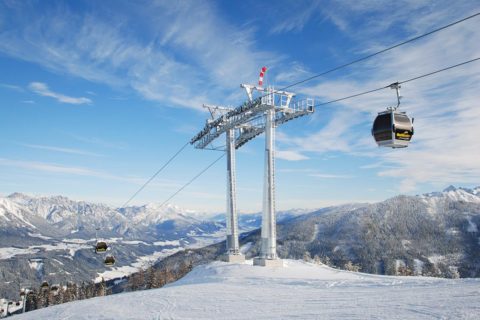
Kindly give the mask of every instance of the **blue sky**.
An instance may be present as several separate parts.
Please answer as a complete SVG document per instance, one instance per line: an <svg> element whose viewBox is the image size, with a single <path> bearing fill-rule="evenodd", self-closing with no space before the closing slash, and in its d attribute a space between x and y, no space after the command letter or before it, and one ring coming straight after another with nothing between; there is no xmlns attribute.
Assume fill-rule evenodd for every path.
<svg viewBox="0 0 480 320"><path fill-rule="evenodd" d="M239 106L246 98L239 83L256 83L261 66L269 67L265 80L268 84L281 87L480 11L477 1L324 1L19 1L3 0L0 7L0 193L24 192L35 195L63 195L76 199L121 205L175 152L202 127L207 115L201 103ZM292 121L277 130L277 209L312 208L354 201L378 201L399 194L417 194L442 189L450 184L472 186L480 184L480 141L478 137L480 66L479 62L403 85L402 109L415 117L415 135L409 148L400 150L378 149L370 135L370 127L376 113L395 102L395 93L389 90L317 108L314 115ZM399 48L367 61L292 88L301 97L313 97L316 103L379 87L480 56L480 18L475 18L422 40ZM219 152L197 150L190 147L131 203L161 202L218 156ZM263 171L263 135L237 151L239 211L261 211ZM225 161L221 161L171 202L186 208L202 211L225 211Z"/></svg>

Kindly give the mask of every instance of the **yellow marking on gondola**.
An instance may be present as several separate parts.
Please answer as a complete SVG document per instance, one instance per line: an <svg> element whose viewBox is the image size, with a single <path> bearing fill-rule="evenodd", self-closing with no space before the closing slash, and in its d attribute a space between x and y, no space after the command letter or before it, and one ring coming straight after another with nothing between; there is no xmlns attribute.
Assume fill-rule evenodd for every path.
<svg viewBox="0 0 480 320"><path fill-rule="evenodd" d="M407 138L411 137L411 134L407 133L396 133L396 136L402 138Z"/></svg>

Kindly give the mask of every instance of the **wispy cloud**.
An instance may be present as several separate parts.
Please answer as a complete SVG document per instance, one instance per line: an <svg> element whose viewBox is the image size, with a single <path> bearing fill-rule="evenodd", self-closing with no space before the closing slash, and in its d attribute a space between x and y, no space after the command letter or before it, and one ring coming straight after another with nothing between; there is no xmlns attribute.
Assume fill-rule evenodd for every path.
<svg viewBox="0 0 480 320"><path fill-rule="evenodd" d="M69 154L73 154L80 155L89 156L102 157L103 155L78 149L68 148L59 147L42 145L28 144L20 144L23 146L30 148L44 150L57 152Z"/></svg>
<svg viewBox="0 0 480 320"><path fill-rule="evenodd" d="M292 150L276 150L275 154L276 158L285 160L290 161L297 161L309 159L308 157L304 155L299 152Z"/></svg>
<svg viewBox="0 0 480 320"><path fill-rule="evenodd" d="M322 4L317 1L303 1L299 2L283 1L279 1L275 7L276 12L269 17L273 22L270 31L273 34L277 34L287 32L298 32L302 30L307 23L314 19L319 19L318 11ZM266 10L264 15L269 15L270 10ZM285 18L283 19L278 19L279 15Z"/></svg>
<svg viewBox="0 0 480 320"><path fill-rule="evenodd" d="M81 176L92 177L96 178L120 181L126 182L138 185L142 183L144 179L133 177L128 177L120 176L100 171L82 167L68 166L54 163L50 163L34 161L28 161L12 159L0 158L0 166L5 166L35 171L59 174Z"/></svg>
<svg viewBox="0 0 480 320"><path fill-rule="evenodd" d="M0 83L0 87L3 88L19 92L23 92L25 91L22 87L15 85L10 84Z"/></svg>
<svg viewBox="0 0 480 320"><path fill-rule="evenodd" d="M309 176L317 178L326 179L346 179L353 178L353 176L349 175L342 175L328 174L316 173L314 174L310 174Z"/></svg>
<svg viewBox="0 0 480 320"><path fill-rule="evenodd" d="M284 65L283 69L278 71L273 82L278 83L290 84L309 77L312 75L308 68L298 61L294 61L294 62L288 65Z"/></svg>
<svg viewBox="0 0 480 320"><path fill-rule="evenodd" d="M99 12L74 12L66 6L57 6L55 10L39 13L33 8L9 8L9 20L14 27L0 32L0 51L11 56L39 64L55 72L72 75L118 88L131 88L147 99L164 102L164 106L177 106L203 110L200 104L215 102L215 97L225 96L241 82L251 81L257 77L258 68L266 62L272 67L281 60L281 55L262 51L256 48L253 29L235 27L218 13L214 3L196 1L176 3L169 1L157 1L140 6L124 3L121 7L130 14L124 15L121 10L109 13L108 18ZM54 93L44 86L35 85L34 89L39 93L72 103L87 103L87 98L72 98ZM138 19L142 20L141 28L131 28Z"/></svg>
<svg viewBox="0 0 480 320"><path fill-rule="evenodd" d="M102 177L106 176L103 173L89 169L80 167L65 166L63 165L32 161L14 160L10 159L0 158L0 165L41 171L55 173L74 174L72 175L89 176Z"/></svg>
<svg viewBox="0 0 480 320"><path fill-rule="evenodd" d="M48 87L45 83L37 82L33 82L29 84L30 91L31 90L39 95L53 98L62 103L73 104L89 104L93 102L85 97L71 97L60 93L54 92L48 88Z"/></svg>
<svg viewBox="0 0 480 320"><path fill-rule="evenodd" d="M338 174L327 173L321 172L315 169L308 168L296 169L292 169L284 168L282 169L278 169L278 172L285 173L291 173L305 175L311 177L325 179L344 179L355 178L352 175Z"/></svg>
<svg viewBox="0 0 480 320"><path fill-rule="evenodd" d="M90 137L69 133L65 133L73 139L77 141L79 141L83 143L95 145L107 148L123 150L127 149L127 145L125 143L106 141L108 140L101 139L97 137Z"/></svg>

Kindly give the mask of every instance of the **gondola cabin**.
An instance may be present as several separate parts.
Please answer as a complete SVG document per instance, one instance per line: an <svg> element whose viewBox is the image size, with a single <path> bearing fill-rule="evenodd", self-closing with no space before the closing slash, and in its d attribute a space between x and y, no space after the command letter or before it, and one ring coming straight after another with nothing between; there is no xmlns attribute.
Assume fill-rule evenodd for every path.
<svg viewBox="0 0 480 320"><path fill-rule="evenodd" d="M41 285L41 289L48 289L49 287L49 285L47 281L43 281Z"/></svg>
<svg viewBox="0 0 480 320"><path fill-rule="evenodd" d="M374 121L372 129L372 134L378 146L382 147L401 148L407 147L414 133L414 130L412 122L405 112L400 112L393 109L389 109L379 113Z"/></svg>
<svg viewBox="0 0 480 320"><path fill-rule="evenodd" d="M115 258L112 256L107 256L104 261L104 264L107 266L113 266L115 263Z"/></svg>
<svg viewBox="0 0 480 320"><path fill-rule="evenodd" d="M95 252L98 253L102 253L107 251L108 247L107 243L102 241L99 242L98 241L95 247Z"/></svg>

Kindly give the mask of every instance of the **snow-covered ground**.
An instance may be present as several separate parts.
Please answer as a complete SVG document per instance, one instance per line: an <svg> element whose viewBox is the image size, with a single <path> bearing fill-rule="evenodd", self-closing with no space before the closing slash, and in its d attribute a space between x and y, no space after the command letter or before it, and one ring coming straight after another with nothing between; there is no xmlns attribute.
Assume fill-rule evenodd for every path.
<svg viewBox="0 0 480 320"><path fill-rule="evenodd" d="M433 278L380 276L342 271L299 261L285 260L285 268L269 268L252 266L250 260L245 264L231 264L216 262L196 268L184 278L163 288L159 289L109 296L65 304L24 314L14 319L201 319L396 319L477 319L480 312L480 279L460 279L454 280Z"/></svg>
<svg viewBox="0 0 480 320"><path fill-rule="evenodd" d="M74 258L76 251L81 250L88 249L92 249L92 245L83 245L75 243L70 243L56 242L58 243L48 244L34 245L27 248L2 247L0 247L0 260L8 259L14 257L18 255L33 254L37 253L43 250L46 251L55 251L62 250L60 251L68 250L70 255Z"/></svg>
<svg viewBox="0 0 480 320"><path fill-rule="evenodd" d="M141 269L145 269L153 264L157 261L166 257L172 255L184 248L177 247L179 248L166 249L153 253L154 254L139 257L136 262L132 263L131 265L118 267L113 267L108 270L98 274L98 275L94 280L94 282L98 283L102 281L102 279L106 281L110 280L124 277L136 272Z"/></svg>

